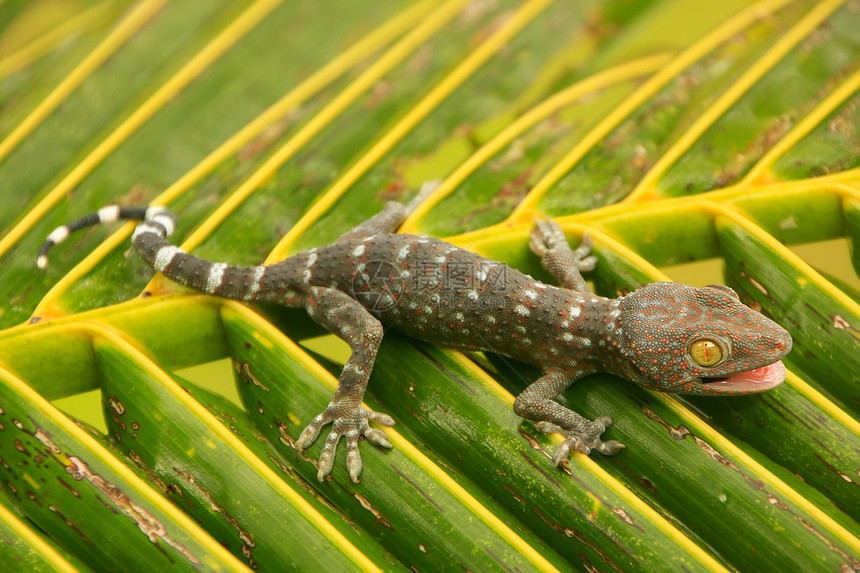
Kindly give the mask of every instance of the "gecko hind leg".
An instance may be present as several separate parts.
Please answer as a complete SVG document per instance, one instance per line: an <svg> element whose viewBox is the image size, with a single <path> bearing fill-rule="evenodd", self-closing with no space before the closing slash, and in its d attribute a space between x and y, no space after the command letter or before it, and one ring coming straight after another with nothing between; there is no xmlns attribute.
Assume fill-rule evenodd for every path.
<svg viewBox="0 0 860 573"><path fill-rule="evenodd" d="M382 211L359 224L349 231L340 236L336 241L339 242L356 239L362 239L373 235L394 233L401 224L418 206L428 196L441 184L441 180L433 180L424 183L415 197L406 205L393 201L387 202Z"/></svg>
<svg viewBox="0 0 860 573"><path fill-rule="evenodd" d="M388 415L368 410L361 405L368 381L383 334L382 324L356 301L341 291L329 288L311 287L308 294L307 311L313 320L346 342L352 351L340 375L338 386L328 406L308 424L296 442L298 448L303 451L316 440L324 426L331 423L332 428L320 454L317 479L321 482L332 470L340 437L346 437L347 468L351 480L357 484L363 466L358 447L359 438L363 436L373 444L390 449L392 445L383 431L369 426L370 420L385 426L394 426L394 420Z"/></svg>
<svg viewBox="0 0 860 573"><path fill-rule="evenodd" d="M571 248L560 226L554 220L537 220L530 236L529 244L532 251L540 257L543 267L565 288L581 292L589 292L589 289L580 272L594 270L597 261L595 257L590 255L592 244L590 235L585 232L581 243L575 250Z"/></svg>

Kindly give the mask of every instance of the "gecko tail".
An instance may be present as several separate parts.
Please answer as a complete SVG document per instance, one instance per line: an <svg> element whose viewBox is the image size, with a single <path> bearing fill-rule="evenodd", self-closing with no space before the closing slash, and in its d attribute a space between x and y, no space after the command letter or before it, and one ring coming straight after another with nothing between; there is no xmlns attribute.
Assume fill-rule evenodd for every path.
<svg viewBox="0 0 860 573"><path fill-rule="evenodd" d="M162 226L164 230L164 236L170 235L176 227L176 219L174 214L165 207L157 206L119 206L115 205L101 208L97 212L88 214L69 223L59 227L50 233L39 249L35 265L40 269L45 269L48 264L47 252L55 245L64 241L71 233L90 226L106 223L125 220L144 221Z"/></svg>
<svg viewBox="0 0 860 573"><path fill-rule="evenodd" d="M176 217L169 209L160 206L144 207L130 207L110 206L60 227L50 234L40 249L37 260L37 267L45 268L48 262L47 253L55 244L63 241L74 231L97 224L123 220L140 220L131 237L132 246L141 258L154 270L172 281L202 292L236 300L251 301L270 295L278 302L289 305L302 299L294 291L290 297L277 289L274 293L263 290L261 281L271 280L273 284L288 288L292 285L302 285L304 267L299 267L296 273L277 265L277 269L267 276L268 265L241 267L210 261L185 252L180 247L168 242L167 237L176 229Z"/></svg>

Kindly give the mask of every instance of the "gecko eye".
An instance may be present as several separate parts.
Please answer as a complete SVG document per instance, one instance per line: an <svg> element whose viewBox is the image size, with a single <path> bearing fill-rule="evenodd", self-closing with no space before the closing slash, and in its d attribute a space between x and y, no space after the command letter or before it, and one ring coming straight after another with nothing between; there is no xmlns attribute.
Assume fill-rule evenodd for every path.
<svg viewBox="0 0 860 573"><path fill-rule="evenodd" d="M711 367L716 365L723 361L724 354L722 348L715 340L705 338L695 340L691 345L689 351L690 356L697 365L707 367Z"/></svg>

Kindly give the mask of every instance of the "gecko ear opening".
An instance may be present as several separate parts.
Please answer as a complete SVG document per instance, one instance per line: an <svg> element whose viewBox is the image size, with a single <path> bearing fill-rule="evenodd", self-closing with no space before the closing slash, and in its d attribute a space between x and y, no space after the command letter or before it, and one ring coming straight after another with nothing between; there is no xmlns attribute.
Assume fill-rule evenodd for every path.
<svg viewBox="0 0 860 573"><path fill-rule="evenodd" d="M734 298L739 300L739 295L735 290L730 287L724 285L718 284L709 284L704 288L710 288L719 290L725 292L730 295Z"/></svg>

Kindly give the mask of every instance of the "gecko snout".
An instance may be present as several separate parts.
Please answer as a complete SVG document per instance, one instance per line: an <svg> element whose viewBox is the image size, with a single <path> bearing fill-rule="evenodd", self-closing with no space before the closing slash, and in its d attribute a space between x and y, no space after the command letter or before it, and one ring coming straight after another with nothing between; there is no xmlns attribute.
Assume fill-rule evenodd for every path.
<svg viewBox="0 0 860 573"><path fill-rule="evenodd" d="M791 335L785 329L779 328L778 336L774 336L773 343L773 349L778 352L783 356L787 355L792 350L793 342Z"/></svg>

